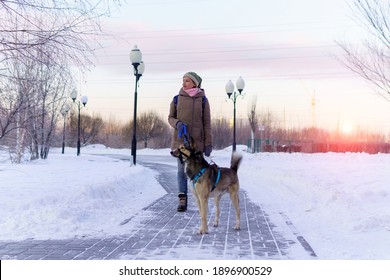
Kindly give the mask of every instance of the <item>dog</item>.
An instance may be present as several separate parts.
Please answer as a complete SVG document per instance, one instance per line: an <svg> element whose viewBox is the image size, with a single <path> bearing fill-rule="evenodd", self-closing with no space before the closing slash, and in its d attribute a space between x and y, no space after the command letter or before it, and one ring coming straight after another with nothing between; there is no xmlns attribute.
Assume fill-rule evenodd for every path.
<svg viewBox="0 0 390 280"><path fill-rule="evenodd" d="M198 234L204 234L208 233L207 214L208 216L208 200L211 194L214 198L214 201L216 208L214 227L218 227L219 223L220 208L219 206L221 197L228 192L235 209L236 217L236 223L234 229L240 230L240 218L239 195L239 180L237 174L239 166L242 160L242 156L236 152L232 153L230 168L220 167L215 164L209 164L204 158L202 152L197 150L192 143L194 141L189 141L188 143L182 144L176 149L171 151L171 155L180 159L181 162L185 164L185 171L188 177L191 188L196 198L197 204L201 219L201 223Z"/></svg>

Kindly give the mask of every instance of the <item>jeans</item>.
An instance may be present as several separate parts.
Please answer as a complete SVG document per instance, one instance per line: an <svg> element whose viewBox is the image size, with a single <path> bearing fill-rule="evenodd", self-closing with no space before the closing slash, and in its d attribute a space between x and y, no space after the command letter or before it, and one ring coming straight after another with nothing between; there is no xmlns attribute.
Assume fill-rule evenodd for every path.
<svg viewBox="0 0 390 280"><path fill-rule="evenodd" d="M177 175L178 189L179 193L182 193L187 194L187 176L185 173L184 167L184 163L182 164L179 158L178 160L178 170Z"/></svg>

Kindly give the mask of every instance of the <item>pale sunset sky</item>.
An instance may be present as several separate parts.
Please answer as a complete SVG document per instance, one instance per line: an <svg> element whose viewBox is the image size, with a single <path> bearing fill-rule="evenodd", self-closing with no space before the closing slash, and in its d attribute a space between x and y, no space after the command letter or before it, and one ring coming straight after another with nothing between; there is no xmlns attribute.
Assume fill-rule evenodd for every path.
<svg viewBox="0 0 390 280"><path fill-rule="evenodd" d="M315 126L331 129L341 128L366 129L390 135L390 103L375 93L372 87L360 77L350 71L336 59L342 53L335 41L357 44L368 35L354 20L346 0L275 0L271 1L257 0L243 0L239 1L223 0L127 0L113 16L103 20L103 26L118 39L103 39L104 50L98 52L96 65L83 82L79 82L78 89L81 95L87 95L89 99L87 110L88 114L97 113L106 119L111 118L125 122L132 121L135 80L129 54L134 45L138 46L143 55L145 71L139 82L138 95L138 113L154 110L166 121L171 100L181 87L183 73L190 71L198 73L203 79L202 85L211 104L212 117L233 118L233 103L226 97L225 86L229 79L235 83L240 75L245 81L244 98L237 98L237 117L246 119L250 105L256 97L258 113L270 111L282 127L289 128Z"/></svg>

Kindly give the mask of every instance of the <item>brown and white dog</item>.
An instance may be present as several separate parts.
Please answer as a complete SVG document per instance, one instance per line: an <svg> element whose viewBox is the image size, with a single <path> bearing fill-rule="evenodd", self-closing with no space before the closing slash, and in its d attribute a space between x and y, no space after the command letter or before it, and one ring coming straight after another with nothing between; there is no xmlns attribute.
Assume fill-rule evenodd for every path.
<svg viewBox="0 0 390 280"><path fill-rule="evenodd" d="M171 155L180 159L185 165L185 171L189 179L190 184L197 201L197 204L201 218L201 225L199 230L199 234L203 234L208 233L207 217L208 213L208 200L211 194L214 198L214 201L216 208L214 227L217 227L219 223L220 209L220 200L223 194L228 193L234 206L236 214L236 223L234 228L239 231L240 227L239 189L239 180L237 175L237 171L243 157L237 153L233 153L231 159L231 168L219 167L215 164L209 164L204 158L202 152L198 151L193 145L191 140L190 143L180 145L178 149L171 151Z"/></svg>

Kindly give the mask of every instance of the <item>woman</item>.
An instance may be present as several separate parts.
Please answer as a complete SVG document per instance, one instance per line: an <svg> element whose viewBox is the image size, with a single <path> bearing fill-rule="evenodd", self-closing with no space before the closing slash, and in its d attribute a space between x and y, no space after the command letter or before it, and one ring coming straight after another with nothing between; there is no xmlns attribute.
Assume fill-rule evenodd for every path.
<svg viewBox="0 0 390 280"><path fill-rule="evenodd" d="M187 133L187 135L191 136L198 150L202 151L206 156L210 156L212 149L212 145L210 111L210 106L204 91L201 87L202 78L194 72L189 72L183 75L183 83L178 95L174 97L170 105L170 110L168 118L168 122L174 129L173 141L171 146L172 150L178 148L180 144L184 143L185 139L183 133ZM187 179L184 168L184 165L178 159L178 171L177 175L178 185L178 193L179 203L176 211L182 212L187 210Z"/></svg>

